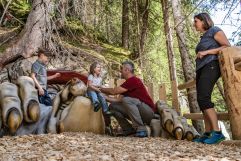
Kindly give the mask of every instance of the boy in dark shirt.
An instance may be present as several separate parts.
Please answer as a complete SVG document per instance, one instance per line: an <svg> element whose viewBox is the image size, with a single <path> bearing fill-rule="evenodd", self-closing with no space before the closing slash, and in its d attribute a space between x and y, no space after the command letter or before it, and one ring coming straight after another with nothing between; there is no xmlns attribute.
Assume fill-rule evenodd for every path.
<svg viewBox="0 0 241 161"><path fill-rule="evenodd" d="M48 77L47 74L46 66L48 62L48 57L51 56L51 52L45 49L39 49L37 53L38 53L38 59L32 64L31 73L31 78L34 80L36 88L37 88L39 97L39 101L41 104L45 104L46 106L50 106L52 105L52 101L47 91L47 80L50 80L55 78L60 77L60 73L55 73L57 74Z"/></svg>

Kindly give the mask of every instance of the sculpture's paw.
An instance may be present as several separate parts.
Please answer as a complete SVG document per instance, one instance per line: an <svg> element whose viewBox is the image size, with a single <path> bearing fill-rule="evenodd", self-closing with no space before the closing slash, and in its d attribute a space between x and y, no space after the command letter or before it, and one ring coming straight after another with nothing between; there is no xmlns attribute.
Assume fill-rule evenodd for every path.
<svg viewBox="0 0 241 161"><path fill-rule="evenodd" d="M31 123L33 122L37 122L40 116L40 110L38 98L38 94L36 89L35 88L34 82L32 79L32 78L26 76L22 76L17 79L17 81L19 97L21 101L21 107L24 114L24 118L25 122Z"/></svg>
<svg viewBox="0 0 241 161"><path fill-rule="evenodd" d="M55 117L51 117L48 124L47 131L49 133L57 133L57 127L56 129L57 125L57 118Z"/></svg>
<svg viewBox="0 0 241 161"><path fill-rule="evenodd" d="M10 134L14 134L21 124L23 119L23 115L21 109L21 102L18 96L18 89L16 85L11 83L6 82L1 84L0 85L0 108L1 113L0 116L3 118L0 118L2 123L2 127L4 127L9 130ZM1 128L1 124L0 126Z"/></svg>
<svg viewBox="0 0 241 161"><path fill-rule="evenodd" d="M22 123L22 119L20 114L18 110L14 109L10 111L7 116L7 126L11 134L14 134L17 130L21 124Z"/></svg>
<svg viewBox="0 0 241 161"><path fill-rule="evenodd" d="M195 129L194 127L188 124L186 119L178 114L173 108L168 107L168 106L165 102L161 101L158 101L157 103L158 111L161 117L160 120L160 126L157 125L157 121L152 121L151 126L155 130L154 134L157 135L161 135L164 130L166 130L168 134L178 140L186 139L190 141L199 136L199 134ZM157 132L155 132L159 130L161 130L160 134ZM166 133L164 137L168 137L166 135Z"/></svg>

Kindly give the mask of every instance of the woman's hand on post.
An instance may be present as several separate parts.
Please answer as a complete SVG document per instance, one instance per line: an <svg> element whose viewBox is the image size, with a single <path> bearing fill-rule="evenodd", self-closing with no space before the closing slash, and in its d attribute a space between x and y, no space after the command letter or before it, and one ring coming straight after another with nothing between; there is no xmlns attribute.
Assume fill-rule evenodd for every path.
<svg viewBox="0 0 241 161"><path fill-rule="evenodd" d="M198 51L197 58L201 59L206 55L208 54L207 51L200 51L199 53Z"/></svg>

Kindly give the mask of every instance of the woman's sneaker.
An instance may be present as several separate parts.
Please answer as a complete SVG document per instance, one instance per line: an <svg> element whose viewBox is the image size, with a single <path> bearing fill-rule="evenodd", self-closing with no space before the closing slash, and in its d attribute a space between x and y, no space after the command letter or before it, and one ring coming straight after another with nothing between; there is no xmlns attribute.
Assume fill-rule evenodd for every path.
<svg viewBox="0 0 241 161"><path fill-rule="evenodd" d="M204 140L204 143L207 144L215 144L219 143L224 140L225 140L225 136L223 135L221 131L213 131L212 130L211 135L208 139Z"/></svg>
<svg viewBox="0 0 241 161"><path fill-rule="evenodd" d="M194 139L193 138L193 142L200 143L204 143L204 141L210 137L211 133L212 132L205 132L201 137Z"/></svg>

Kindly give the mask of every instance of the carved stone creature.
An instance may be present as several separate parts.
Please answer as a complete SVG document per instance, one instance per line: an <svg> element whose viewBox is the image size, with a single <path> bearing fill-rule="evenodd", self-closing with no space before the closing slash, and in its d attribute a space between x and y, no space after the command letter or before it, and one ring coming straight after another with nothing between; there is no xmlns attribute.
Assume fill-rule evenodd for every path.
<svg viewBox="0 0 241 161"><path fill-rule="evenodd" d="M85 96L87 88L85 84L81 81L79 79L75 78L68 82L64 87L56 96L53 101L53 107L43 105L38 103L38 99L37 90L35 89L33 80L30 77L22 76L17 79L16 84L6 82L1 84L0 85L0 110L1 114L0 121L0 136L7 135L39 134L49 132L53 133L66 131L75 132L79 131L82 132L91 132L99 134L104 134L105 130L105 125L103 116L101 110L94 112L90 99L86 98Z"/></svg>
<svg viewBox="0 0 241 161"><path fill-rule="evenodd" d="M99 134L104 134L105 129L105 125L101 110L94 112L91 103L90 99L84 97L87 89L86 85L78 79L74 78L66 84L63 90L58 93L54 99L53 104L53 109L48 127L48 132L53 133L68 131L76 132L77 131L87 132L91 132Z"/></svg>
<svg viewBox="0 0 241 161"><path fill-rule="evenodd" d="M39 118L40 112L38 98L37 91L33 81L30 77L22 76L18 78L17 83L17 87L15 84L7 82L0 84L0 107L2 115L3 122L3 126L7 128L11 134L14 134L17 130L21 124L23 120L28 123L37 122Z"/></svg>
<svg viewBox="0 0 241 161"><path fill-rule="evenodd" d="M160 136L166 138L175 138L179 140L184 139L186 139L190 141L197 137L199 137L199 133L196 131L194 127L188 124L187 125L187 120L183 117L178 115L178 113L173 109L168 107L168 106L165 102L161 101L158 101L157 104L158 111L160 115L160 120L154 119L152 120L150 125L152 130L152 136L156 136L154 137Z"/></svg>
<svg viewBox="0 0 241 161"><path fill-rule="evenodd" d="M37 90L35 89L35 85L33 80L29 77L25 76L22 76L17 79L17 81L19 97L21 101L21 105L24 117L24 120L29 123L38 121L40 113L39 105L38 96Z"/></svg>
<svg viewBox="0 0 241 161"><path fill-rule="evenodd" d="M98 134L105 134L105 124L101 109L100 111L94 112L90 99L85 97L87 89L86 85L80 80L76 78L71 79L54 98L53 103L53 107L40 104L39 105L37 92L34 86L34 82L31 78L24 76L17 78L16 85L8 82L0 84L0 108L2 117L0 117L0 136L11 134L13 135L34 134L39 134L48 132L52 133L69 132L92 132ZM169 108L167 104L158 100L157 105L159 114L158 118L152 120L148 132L148 136L160 137L169 138L184 139L191 140L199 135L193 127L187 124L186 119L178 115L174 109Z"/></svg>

